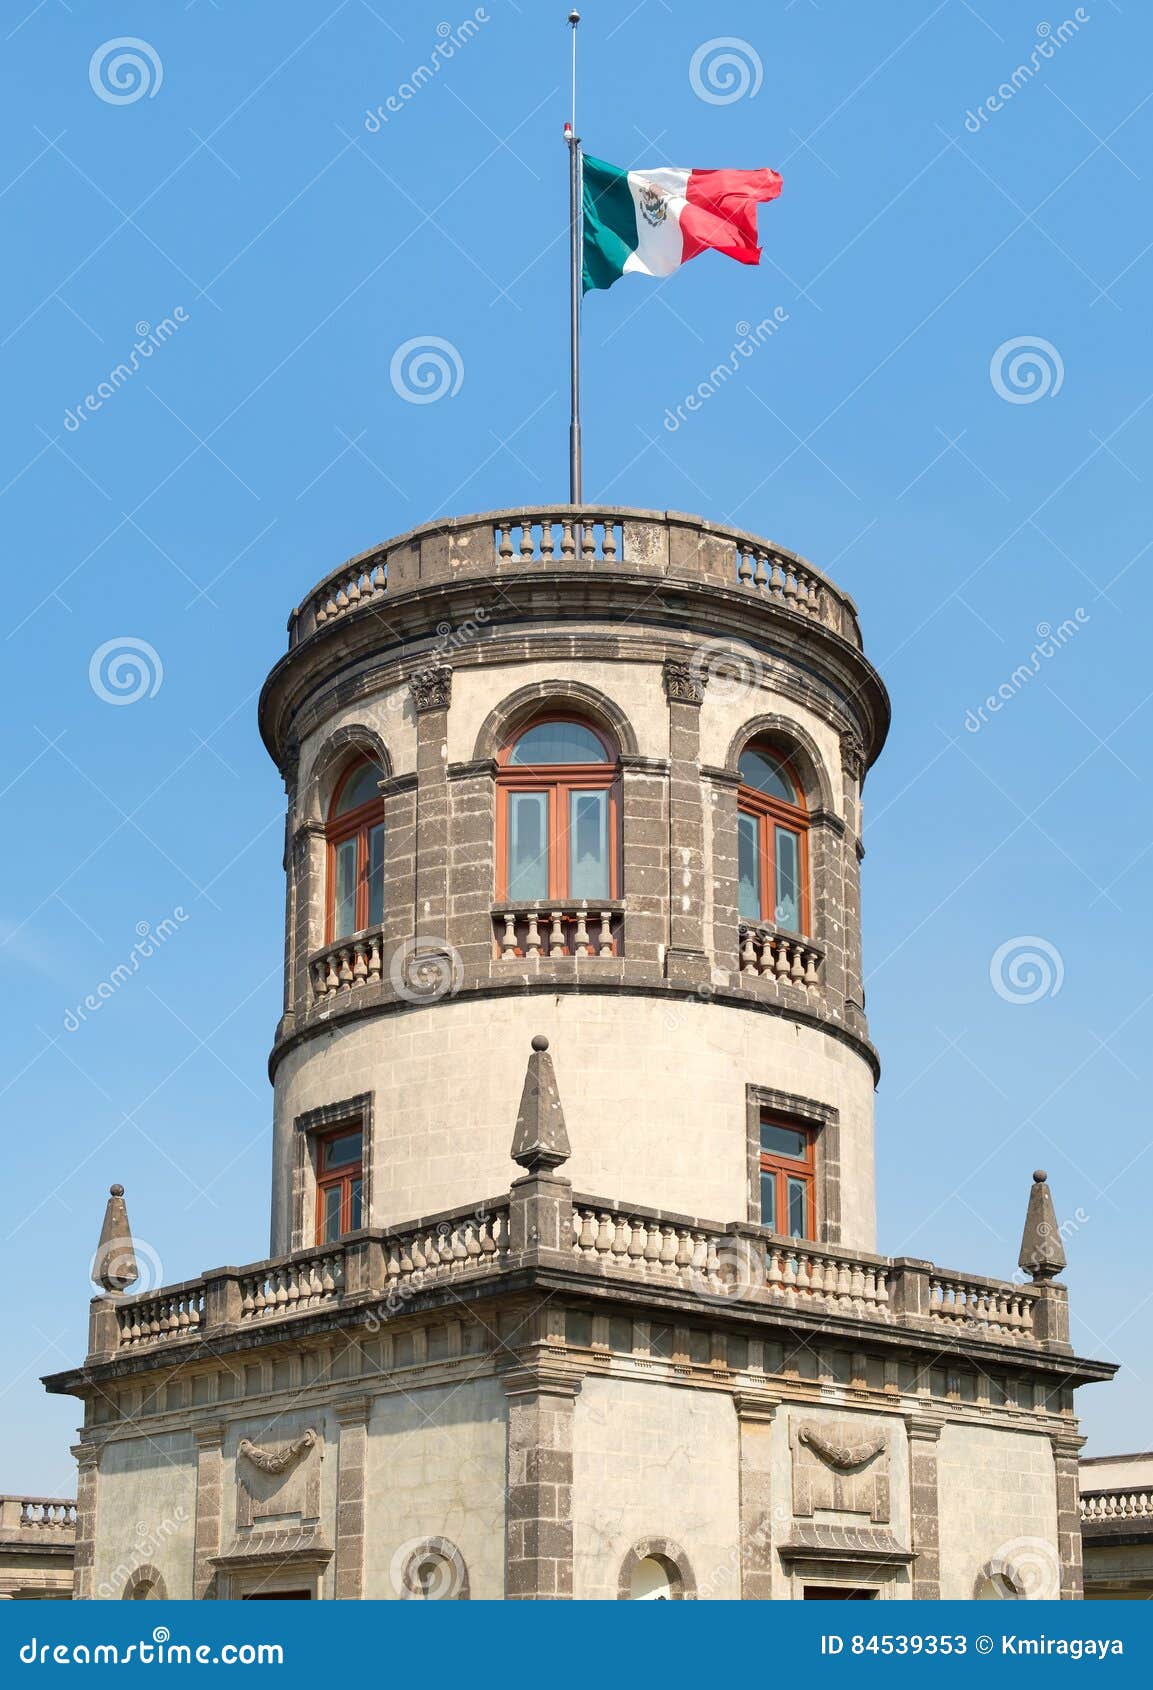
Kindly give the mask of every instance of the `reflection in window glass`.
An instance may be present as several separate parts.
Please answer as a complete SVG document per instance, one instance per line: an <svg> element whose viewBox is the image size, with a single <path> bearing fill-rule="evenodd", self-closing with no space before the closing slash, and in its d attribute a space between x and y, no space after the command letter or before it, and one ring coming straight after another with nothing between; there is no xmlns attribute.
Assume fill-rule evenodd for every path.
<svg viewBox="0 0 1153 1690"><path fill-rule="evenodd" d="M570 896L574 899L608 898L609 888L608 793L604 790L594 791L574 791L570 793Z"/></svg>
<svg viewBox="0 0 1153 1690"><path fill-rule="evenodd" d="M775 831L776 890L775 922L778 927L791 932L800 932L800 896L799 835L788 829L777 827Z"/></svg>
<svg viewBox="0 0 1153 1690"><path fill-rule="evenodd" d="M787 1181L787 1198L788 1210L787 1231L790 1237L801 1238L806 1237L806 1182L800 1179L790 1177Z"/></svg>
<svg viewBox="0 0 1153 1690"><path fill-rule="evenodd" d="M334 809L334 815L343 815L372 800L380 800L379 783L383 777L381 769L376 764L363 764L346 780Z"/></svg>
<svg viewBox="0 0 1153 1690"><path fill-rule="evenodd" d="M807 1154L808 1138L804 1132L763 1120L761 1127L761 1150L800 1160Z"/></svg>
<svg viewBox="0 0 1153 1690"><path fill-rule="evenodd" d="M761 919L761 898L760 859L757 818L741 813L738 817L739 912L742 919L758 923Z"/></svg>
<svg viewBox="0 0 1153 1690"><path fill-rule="evenodd" d="M368 851L367 874L368 883L367 922L370 927L382 923L384 910L384 828L381 823L372 827L368 833Z"/></svg>
<svg viewBox="0 0 1153 1690"><path fill-rule="evenodd" d="M517 742L509 758L510 765L537 767L560 764L601 764L607 761L605 750L599 738L588 728L580 723L558 721L540 723L526 731Z"/></svg>
<svg viewBox="0 0 1153 1690"><path fill-rule="evenodd" d="M546 899L548 895L548 865L547 842L548 800L546 793L514 792L509 797L508 858L508 898L514 902Z"/></svg>
<svg viewBox="0 0 1153 1690"><path fill-rule="evenodd" d="M333 938L338 940L356 931L356 892L357 840L354 836L345 840L336 847L335 858L336 877L333 922Z"/></svg>
<svg viewBox="0 0 1153 1690"><path fill-rule="evenodd" d="M738 766L741 780L746 785L791 804L798 803L798 796L793 783L779 760L762 750L749 748L740 756Z"/></svg>

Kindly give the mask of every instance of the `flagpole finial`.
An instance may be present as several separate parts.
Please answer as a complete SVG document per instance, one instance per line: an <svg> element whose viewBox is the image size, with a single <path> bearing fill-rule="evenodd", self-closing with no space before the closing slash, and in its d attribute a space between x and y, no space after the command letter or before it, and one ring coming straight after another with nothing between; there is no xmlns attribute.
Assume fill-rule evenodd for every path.
<svg viewBox="0 0 1153 1690"><path fill-rule="evenodd" d="M568 14L568 22L575 28L581 20L581 14L575 9Z"/></svg>

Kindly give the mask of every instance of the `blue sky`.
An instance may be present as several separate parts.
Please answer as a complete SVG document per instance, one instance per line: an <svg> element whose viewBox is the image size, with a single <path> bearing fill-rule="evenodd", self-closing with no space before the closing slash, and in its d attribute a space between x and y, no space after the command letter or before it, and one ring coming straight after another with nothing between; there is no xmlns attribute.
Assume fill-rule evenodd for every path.
<svg viewBox="0 0 1153 1690"><path fill-rule="evenodd" d="M280 994L282 789L256 735L255 701L294 602L341 558L430 517L565 496L567 31L564 5L488 0L477 32L411 100L401 86L473 8L420 4L105 5L16 0L4 53L1 510L7 581L0 778L6 809L0 945L7 1009L0 1030L8 1199L2 1247L4 1489L70 1488L73 1405L43 1398L36 1376L83 1358L90 1259L109 1182L123 1180L135 1229L168 1281L264 1253L271 1098L264 1071ZM1151 1307L1146 1235L1151 1059L1149 551L1151 21L1132 0L1048 12L1015 1L749 4L588 3L579 125L589 150L620 165L774 165L786 187L760 214L766 261L752 271L707 254L661 286L630 277L586 305L586 495L736 521L807 555L851 591L894 702L894 732L868 783L865 900L869 1016L886 1067L877 1101L881 1248L993 1275L1013 1272L1032 1168L1046 1166L1064 1219L1077 1347L1124 1364L1117 1383L1081 1394L1091 1452L1147 1447ZM389 377L398 346L432 336L451 343L460 388L433 404L406 404ZM788 320L682 428L663 421L753 323L780 307ZM121 708L89 680L95 652L125 638L145 643L146 697ZM67 1015L167 917L177 931L97 1015L68 1032ZM67 417L166 318L176 324L101 409ZM144 90L119 82L106 43L142 38ZM1012 975L1012 958L1040 940L1040 976Z"/></svg>

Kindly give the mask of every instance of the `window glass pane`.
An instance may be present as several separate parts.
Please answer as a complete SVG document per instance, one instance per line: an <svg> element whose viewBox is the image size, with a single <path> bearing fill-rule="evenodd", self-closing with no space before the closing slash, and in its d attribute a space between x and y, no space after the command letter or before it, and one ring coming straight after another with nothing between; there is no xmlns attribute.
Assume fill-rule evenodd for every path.
<svg viewBox="0 0 1153 1690"><path fill-rule="evenodd" d="M359 1164L362 1158L362 1135L360 1131L353 1131L324 1141L322 1168L327 1171Z"/></svg>
<svg viewBox="0 0 1153 1690"><path fill-rule="evenodd" d="M574 791L570 793L569 836L569 894L572 899L608 898L609 892L608 793L604 790L591 792Z"/></svg>
<svg viewBox="0 0 1153 1690"><path fill-rule="evenodd" d="M510 764L536 766L563 764L602 764L609 760L599 739L589 728L578 722L543 722L528 729L517 742L509 758Z"/></svg>
<svg viewBox="0 0 1153 1690"><path fill-rule="evenodd" d="M760 1132L761 1150L802 1161L807 1155L808 1139L804 1132L779 1125L771 1122L762 1121Z"/></svg>
<svg viewBox="0 0 1153 1690"><path fill-rule="evenodd" d="M760 1177L761 1209L761 1224L777 1229L776 1208L776 1175L769 1171L762 1170Z"/></svg>
<svg viewBox="0 0 1153 1690"><path fill-rule="evenodd" d="M509 794L508 863L508 896L511 902L524 902L548 898L547 820L548 812L548 794L536 792L514 792Z"/></svg>
<svg viewBox="0 0 1153 1690"><path fill-rule="evenodd" d="M800 863L799 836L790 830L777 827L775 833L776 879L775 923L778 927L794 933L801 931Z"/></svg>
<svg viewBox="0 0 1153 1690"><path fill-rule="evenodd" d="M354 836L338 845L335 852L335 881L333 931L334 940L344 937L356 930L356 887L357 841Z"/></svg>
<svg viewBox="0 0 1153 1690"><path fill-rule="evenodd" d="M358 1177L351 1180L350 1195L350 1230L356 1230L363 1224L362 1217L362 1179Z"/></svg>
<svg viewBox="0 0 1153 1690"><path fill-rule="evenodd" d="M788 1236L800 1238L807 1236L807 1223L806 1205L807 1188L806 1181L791 1177L787 1179Z"/></svg>
<svg viewBox="0 0 1153 1690"><path fill-rule="evenodd" d="M757 818L741 812L738 817L739 912L742 919L757 922L761 921L761 892L759 834Z"/></svg>
<svg viewBox="0 0 1153 1690"><path fill-rule="evenodd" d="M749 748L742 753L739 760L739 771L742 782L766 794L794 804L799 802L794 783L779 760L764 750Z"/></svg>
<svg viewBox="0 0 1153 1690"><path fill-rule="evenodd" d="M368 829L367 848L367 920L369 925L377 925L383 920L384 906L384 828L382 823Z"/></svg>
<svg viewBox="0 0 1153 1690"><path fill-rule="evenodd" d="M340 1214L341 1210L341 1189L339 1184L322 1189L323 1242L333 1242L341 1236Z"/></svg>
<svg viewBox="0 0 1153 1690"><path fill-rule="evenodd" d="M345 781L333 811L334 815L342 815L374 799L380 800L379 783L384 776L376 764L366 763L359 766Z"/></svg>

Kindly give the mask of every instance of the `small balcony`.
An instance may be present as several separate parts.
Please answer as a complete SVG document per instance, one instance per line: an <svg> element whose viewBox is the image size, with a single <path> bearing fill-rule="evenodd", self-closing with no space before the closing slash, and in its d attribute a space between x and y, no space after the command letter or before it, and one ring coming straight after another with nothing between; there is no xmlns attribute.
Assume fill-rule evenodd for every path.
<svg viewBox="0 0 1153 1690"><path fill-rule="evenodd" d="M571 957L586 958L609 958L621 955L624 923L624 905L622 901L601 900L588 904L544 904L502 903L493 906L494 959L506 962L527 959Z"/></svg>
<svg viewBox="0 0 1153 1690"><path fill-rule="evenodd" d="M743 976L774 980L806 992L820 988L823 982L824 950L807 937L761 925L741 924L739 931L739 968Z"/></svg>

